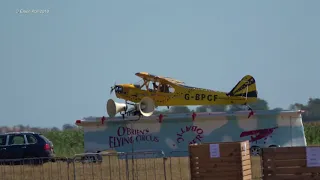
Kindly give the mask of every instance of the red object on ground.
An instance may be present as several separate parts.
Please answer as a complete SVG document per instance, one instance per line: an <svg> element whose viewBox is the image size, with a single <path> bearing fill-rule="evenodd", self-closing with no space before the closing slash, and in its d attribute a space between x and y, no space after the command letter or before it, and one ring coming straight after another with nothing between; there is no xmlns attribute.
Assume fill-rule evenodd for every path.
<svg viewBox="0 0 320 180"><path fill-rule="evenodd" d="M252 111L251 111L248 116L249 119L253 114L254 116L254 112Z"/></svg>
<svg viewBox="0 0 320 180"><path fill-rule="evenodd" d="M163 115L161 113L159 116L159 122L162 123Z"/></svg>
<svg viewBox="0 0 320 180"><path fill-rule="evenodd" d="M195 120L196 114L197 113L193 112L192 116L193 122Z"/></svg>
<svg viewBox="0 0 320 180"><path fill-rule="evenodd" d="M104 124L105 119L104 115L101 119L101 124Z"/></svg>

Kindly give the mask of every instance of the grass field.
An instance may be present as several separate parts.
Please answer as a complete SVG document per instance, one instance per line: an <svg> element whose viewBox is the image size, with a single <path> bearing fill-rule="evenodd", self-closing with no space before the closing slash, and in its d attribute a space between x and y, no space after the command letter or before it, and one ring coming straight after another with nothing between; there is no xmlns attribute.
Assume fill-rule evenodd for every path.
<svg viewBox="0 0 320 180"><path fill-rule="evenodd" d="M125 180L127 176L131 179L143 179L147 180L156 179L164 179L165 172L168 180L185 180L190 179L189 166L188 158L169 158L165 160L161 158L154 159L128 160L126 165L126 160L120 160L115 156L109 156L103 158L103 163L99 164L91 163L83 164L79 162L73 163L61 162L49 163L39 166L20 166L0 166L0 179L10 180L17 179L29 180L34 179L54 180L57 179L73 179L75 175L77 179L99 179ZM58 157L71 157L77 153L83 153L84 144L83 143L83 132L80 128L79 130L59 131L55 131L44 133L45 136L52 140L55 146L55 150ZM305 133L308 145L316 145L320 144L320 123L305 123ZM252 157L252 173L254 179L260 179L261 175L260 157Z"/></svg>
<svg viewBox="0 0 320 180"><path fill-rule="evenodd" d="M157 180L164 180L165 174L168 180L190 180L189 163L188 158L169 158L165 160L163 158L151 159L128 160L128 172L126 169L126 160L120 160L115 156L109 156L104 158L101 164L90 163L84 164L78 162L74 163L61 162L49 163L39 166L0 166L0 172L1 174L0 179L11 180L15 179L32 180L36 179L51 180L74 179L74 175L76 175L76 179L83 180L95 179L100 180L124 180L128 177L128 179ZM260 158L256 157L252 157L253 179L260 179L261 175L260 162Z"/></svg>

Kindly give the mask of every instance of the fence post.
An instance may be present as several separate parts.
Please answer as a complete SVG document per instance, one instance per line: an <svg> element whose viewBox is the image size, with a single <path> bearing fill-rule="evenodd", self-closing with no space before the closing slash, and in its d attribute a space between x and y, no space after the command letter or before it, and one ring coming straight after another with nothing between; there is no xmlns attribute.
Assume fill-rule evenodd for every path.
<svg viewBox="0 0 320 180"><path fill-rule="evenodd" d="M166 157L163 151L162 152L163 158L164 172L164 176L165 180L167 180L166 169Z"/></svg>
<svg viewBox="0 0 320 180"><path fill-rule="evenodd" d="M134 155L135 154L131 153L131 159L132 169L131 167L132 171L132 179L134 180L135 178L135 169L134 165L135 165L134 159Z"/></svg>
<svg viewBox="0 0 320 180"><path fill-rule="evenodd" d="M126 167L126 174L127 180L129 180L129 172L128 159L128 155L129 154L125 153L125 157Z"/></svg>
<svg viewBox="0 0 320 180"><path fill-rule="evenodd" d="M68 171L67 170L68 174L68 180L70 180L70 173L69 175L70 171L69 173L70 169L70 166L68 160L69 162L69 158L66 158L67 163L67 167Z"/></svg>
<svg viewBox="0 0 320 180"><path fill-rule="evenodd" d="M264 165L262 164L264 164L263 160L264 148L262 148L261 151L261 153L259 157L260 161L260 179L263 180L264 178Z"/></svg>
<svg viewBox="0 0 320 180"><path fill-rule="evenodd" d="M75 160L77 156L76 155L72 158L72 163L73 163L73 173L74 173L74 180L76 180L76 167L75 167ZM68 161L70 161L68 160ZM68 162L68 163L70 163Z"/></svg>

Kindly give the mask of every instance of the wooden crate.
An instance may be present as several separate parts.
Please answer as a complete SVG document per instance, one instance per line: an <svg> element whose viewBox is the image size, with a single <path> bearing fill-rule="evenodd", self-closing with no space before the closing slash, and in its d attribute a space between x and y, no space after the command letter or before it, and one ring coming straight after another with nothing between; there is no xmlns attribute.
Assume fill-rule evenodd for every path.
<svg viewBox="0 0 320 180"><path fill-rule="evenodd" d="M262 153L263 178L263 180L320 180L320 147L280 147L278 148L263 148Z"/></svg>
<svg viewBox="0 0 320 180"><path fill-rule="evenodd" d="M241 180L252 180L251 168L250 149L249 141L244 141L242 142L234 142L212 143L206 143L189 145L190 163L191 180Z"/></svg>

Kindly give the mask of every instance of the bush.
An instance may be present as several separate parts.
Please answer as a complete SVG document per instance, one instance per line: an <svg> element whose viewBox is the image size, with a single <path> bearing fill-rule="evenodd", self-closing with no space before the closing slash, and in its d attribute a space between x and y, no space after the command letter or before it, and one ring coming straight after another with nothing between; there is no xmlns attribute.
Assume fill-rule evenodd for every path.
<svg viewBox="0 0 320 180"><path fill-rule="evenodd" d="M75 154L84 152L84 134L82 129L69 129L71 130L57 131L51 131L43 133L47 138L51 140L54 145L54 150L57 156L62 157L69 157L74 155Z"/></svg>
<svg viewBox="0 0 320 180"><path fill-rule="evenodd" d="M309 123L304 123L305 137L306 135L307 144L310 145L320 145L320 123L316 122L311 122Z"/></svg>

